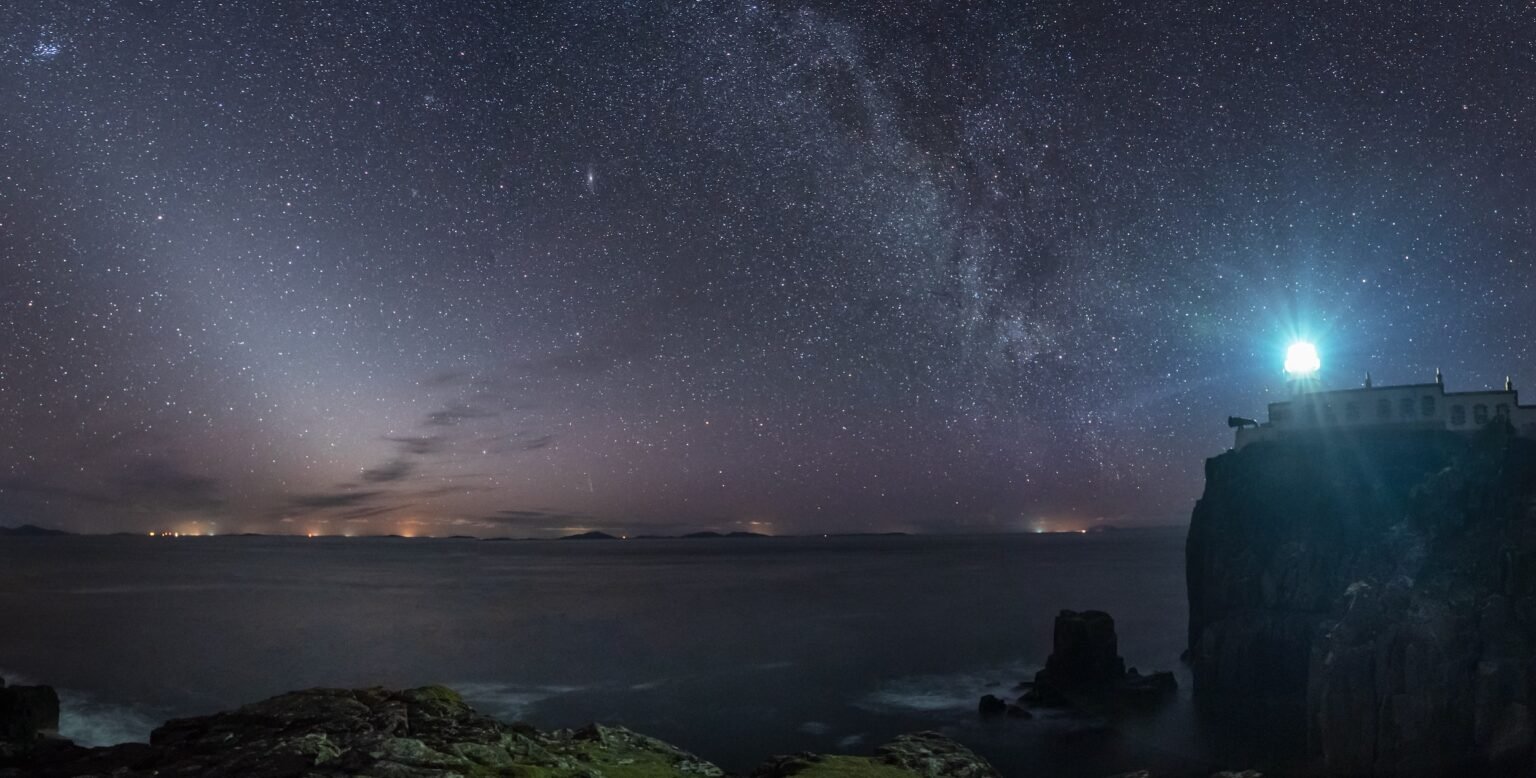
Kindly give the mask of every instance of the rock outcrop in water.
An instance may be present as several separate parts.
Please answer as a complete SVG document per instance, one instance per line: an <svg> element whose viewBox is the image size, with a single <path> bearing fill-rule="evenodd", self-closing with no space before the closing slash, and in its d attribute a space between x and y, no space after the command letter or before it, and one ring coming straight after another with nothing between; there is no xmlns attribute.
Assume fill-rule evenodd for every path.
<svg viewBox="0 0 1536 778"><path fill-rule="evenodd" d="M1530 773L1536 729L1536 508L1536 443L1495 426L1472 438L1439 431L1341 433L1254 444L1207 460L1205 493L1195 508L1188 537L1189 655L1198 703L1209 710L1254 712L1304 745L1312 767L1340 775L1436 775L1511 770Z"/></svg>
<svg viewBox="0 0 1536 778"><path fill-rule="evenodd" d="M182 776L250 776L258 778L335 778L341 776L372 776L378 778L434 778L500 776L523 778L643 778L666 776L701 778L724 775L717 766L653 738L620 727L590 726L584 729L542 732L523 724L506 724L473 711L454 691L440 686L398 691L379 689L315 689L285 694L228 712L171 721L152 732L150 744L126 744L104 748L81 748L62 740L41 738L48 733L32 727L12 749L0 749L0 778L99 776L138 778ZM760 776L920 778L998 778L991 766L964 747L934 732L900 737L870 757L805 755L778 758L755 773ZM53 725L57 726L57 702L54 696Z"/></svg>
<svg viewBox="0 0 1536 778"><path fill-rule="evenodd" d="M1154 703L1172 694L1178 687L1171 672L1158 672L1144 676L1134 669L1126 670L1124 659L1118 654L1118 639L1112 616L1104 612L1062 610L1054 620L1053 651L1020 701L1032 704L1056 707L1076 705L1131 704Z"/></svg>
<svg viewBox="0 0 1536 778"><path fill-rule="evenodd" d="M42 686L7 686L4 680L0 678L0 758L24 752L34 748L39 742L56 735L59 726L60 710L59 698L52 687Z"/></svg>

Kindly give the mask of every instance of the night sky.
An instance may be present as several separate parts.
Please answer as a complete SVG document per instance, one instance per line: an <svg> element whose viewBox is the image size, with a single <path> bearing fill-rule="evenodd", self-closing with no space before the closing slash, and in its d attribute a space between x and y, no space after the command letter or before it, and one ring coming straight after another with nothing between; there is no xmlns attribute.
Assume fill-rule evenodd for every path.
<svg viewBox="0 0 1536 778"><path fill-rule="evenodd" d="M1202 484L1202 460L1230 446L1227 414L1256 415L1284 389L1279 365L1293 336L1316 339L1330 384L1423 382L1440 366L1450 389L1494 388L1508 374L1535 399L1536 13L1530 3L1031 2L234 2L14 0L0 8L0 524L38 523L76 530L548 536L589 529L625 532L1023 531L1184 522Z"/></svg>

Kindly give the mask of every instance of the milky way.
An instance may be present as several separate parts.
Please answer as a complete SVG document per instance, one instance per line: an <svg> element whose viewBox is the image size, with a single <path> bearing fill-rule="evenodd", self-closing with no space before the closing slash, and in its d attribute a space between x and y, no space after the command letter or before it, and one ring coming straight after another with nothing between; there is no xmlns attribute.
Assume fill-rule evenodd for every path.
<svg viewBox="0 0 1536 778"><path fill-rule="evenodd" d="M548 535L574 530L985 531L1182 522L1200 487L1202 459L1230 445L1227 414L1255 415L1279 392L1284 344L1299 333L1317 339L1331 383L1422 381L1442 367L1452 388L1531 385L1536 104L1533 14L1528 4L1069 2L930 3L72 2L24 0L0 8L0 525L27 521L82 530Z"/></svg>

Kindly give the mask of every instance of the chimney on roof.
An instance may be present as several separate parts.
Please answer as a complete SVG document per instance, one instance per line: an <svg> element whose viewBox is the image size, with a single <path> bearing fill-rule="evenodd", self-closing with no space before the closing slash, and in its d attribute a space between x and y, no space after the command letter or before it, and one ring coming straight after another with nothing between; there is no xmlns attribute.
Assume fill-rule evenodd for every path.
<svg viewBox="0 0 1536 778"><path fill-rule="evenodd" d="M1364 385L1366 389L1372 388L1373 384L1371 374L1367 372Z"/></svg>
<svg viewBox="0 0 1536 778"><path fill-rule="evenodd" d="M1506 376L1504 387L1505 391L1513 391L1514 389L1512 382L1511 376Z"/></svg>
<svg viewBox="0 0 1536 778"><path fill-rule="evenodd" d="M1443 376L1440 369L1437 367L1435 377L1435 383L1443 386Z"/></svg>

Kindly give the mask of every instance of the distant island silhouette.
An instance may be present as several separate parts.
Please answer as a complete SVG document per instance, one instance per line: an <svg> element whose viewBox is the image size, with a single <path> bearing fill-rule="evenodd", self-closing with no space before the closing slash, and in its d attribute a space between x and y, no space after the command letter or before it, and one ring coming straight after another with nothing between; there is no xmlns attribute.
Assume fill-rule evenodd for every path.
<svg viewBox="0 0 1536 778"><path fill-rule="evenodd" d="M721 532L712 530L696 531L678 535L647 534L619 535L597 530L555 537L517 537L501 536L483 537L460 534L441 536L426 535L376 534L359 535L251 532L198 534L192 533L115 531L108 533L76 532L24 524L16 527L0 526L0 537L28 537L79 536L137 538L141 539L278 538L370 540L461 541L488 542L540 542L556 540L696 540L905 537L924 536L929 533L892 532L845 532L774 535L744 531ZM1104 524L1078 530L1065 530L995 533L1000 534L1022 534L1071 535L1184 529L1175 525L1153 525L1129 527Z"/></svg>
<svg viewBox="0 0 1536 778"><path fill-rule="evenodd" d="M590 531L577 534L569 535L558 538L561 540L618 540L619 538L613 535L599 531Z"/></svg>
<svg viewBox="0 0 1536 778"><path fill-rule="evenodd" d="M6 527L0 527L0 536L68 536L78 534L62 530L45 528L30 524L24 524L14 528Z"/></svg>

